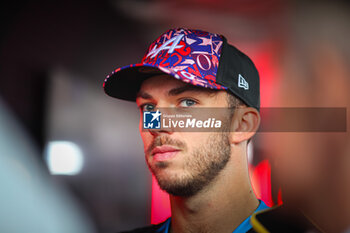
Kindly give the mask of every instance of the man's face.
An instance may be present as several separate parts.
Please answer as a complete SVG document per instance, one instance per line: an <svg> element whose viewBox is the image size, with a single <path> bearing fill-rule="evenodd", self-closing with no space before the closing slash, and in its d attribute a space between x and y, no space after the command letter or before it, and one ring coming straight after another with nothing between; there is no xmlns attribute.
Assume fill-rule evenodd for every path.
<svg viewBox="0 0 350 233"><path fill-rule="evenodd" d="M230 158L231 149L228 133L222 132L178 132L171 130L163 130L159 131L147 130L142 130L142 119L140 119L140 128L141 136L143 141L146 161L150 169L157 179L161 188L170 194L178 196L192 196L201 190L213 180L225 166ZM228 107L227 100L227 93L224 91L215 91L197 87L185 83L167 75L158 75L144 81L141 87L136 101L141 111L154 111L158 108L188 108L203 107L207 108L216 107ZM226 122L222 123L230 125Z"/></svg>

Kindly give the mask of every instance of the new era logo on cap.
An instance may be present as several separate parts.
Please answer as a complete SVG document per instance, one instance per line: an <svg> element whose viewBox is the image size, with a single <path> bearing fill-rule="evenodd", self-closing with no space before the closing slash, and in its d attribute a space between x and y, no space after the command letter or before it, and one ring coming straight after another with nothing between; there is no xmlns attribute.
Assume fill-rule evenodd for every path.
<svg viewBox="0 0 350 233"><path fill-rule="evenodd" d="M249 84L240 73L238 76L238 87L242 88L246 90L250 89L249 88Z"/></svg>

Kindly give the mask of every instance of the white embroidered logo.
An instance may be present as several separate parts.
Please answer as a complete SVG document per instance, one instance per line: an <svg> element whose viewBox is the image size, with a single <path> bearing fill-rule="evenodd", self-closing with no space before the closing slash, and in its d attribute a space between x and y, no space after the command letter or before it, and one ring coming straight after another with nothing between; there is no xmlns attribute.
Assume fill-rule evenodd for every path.
<svg viewBox="0 0 350 233"><path fill-rule="evenodd" d="M239 74L238 79L238 87L243 88L246 90L250 89L249 88L249 84L248 83L241 74Z"/></svg>
<svg viewBox="0 0 350 233"><path fill-rule="evenodd" d="M169 55L170 54L173 53L175 49L183 47L183 45L178 45L178 44L184 35L182 34L180 34L170 39L164 43L158 48L157 49L157 45L148 53L146 57L152 56L150 57L153 58L161 51L164 50L168 50ZM172 45L170 46L168 45L172 43Z"/></svg>

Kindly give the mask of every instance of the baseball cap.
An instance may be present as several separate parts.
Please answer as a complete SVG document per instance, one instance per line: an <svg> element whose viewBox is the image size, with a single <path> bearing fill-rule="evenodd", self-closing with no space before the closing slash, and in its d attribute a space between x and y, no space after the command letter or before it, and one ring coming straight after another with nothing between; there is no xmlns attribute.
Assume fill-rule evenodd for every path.
<svg viewBox="0 0 350 233"><path fill-rule="evenodd" d="M159 74L167 74L186 83L206 88L221 90L227 90L243 101L247 105L260 110L260 92L259 75L257 70L250 58L235 47L229 44L224 36L217 34L199 30L195 30L183 28L177 28L168 30L155 40L149 47L140 63L130 65L117 69L110 74L104 81L103 87L106 94L113 97L124 100L134 101L143 81L150 77Z"/></svg>

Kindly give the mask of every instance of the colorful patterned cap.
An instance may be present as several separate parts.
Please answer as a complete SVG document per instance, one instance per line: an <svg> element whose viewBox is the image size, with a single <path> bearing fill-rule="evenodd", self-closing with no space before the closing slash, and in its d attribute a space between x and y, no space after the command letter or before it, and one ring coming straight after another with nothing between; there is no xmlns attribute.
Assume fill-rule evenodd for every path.
<svg viewBox="0 0 350 233"><path fill-rule="evenodd" d="M260 92L259 77L258 72L252 61L244 54L236 48L228 43L224 36L203 31L180 28L168 30L152 43L140 63L127 66L117 69L104 80L104 91L110 96L124 100L135 101L138 92L143 81L148 78L158 74L168 74L181 81L206 88L231 91L236 97L241 99L244 103L259 110L260 108Z"/></svg>

